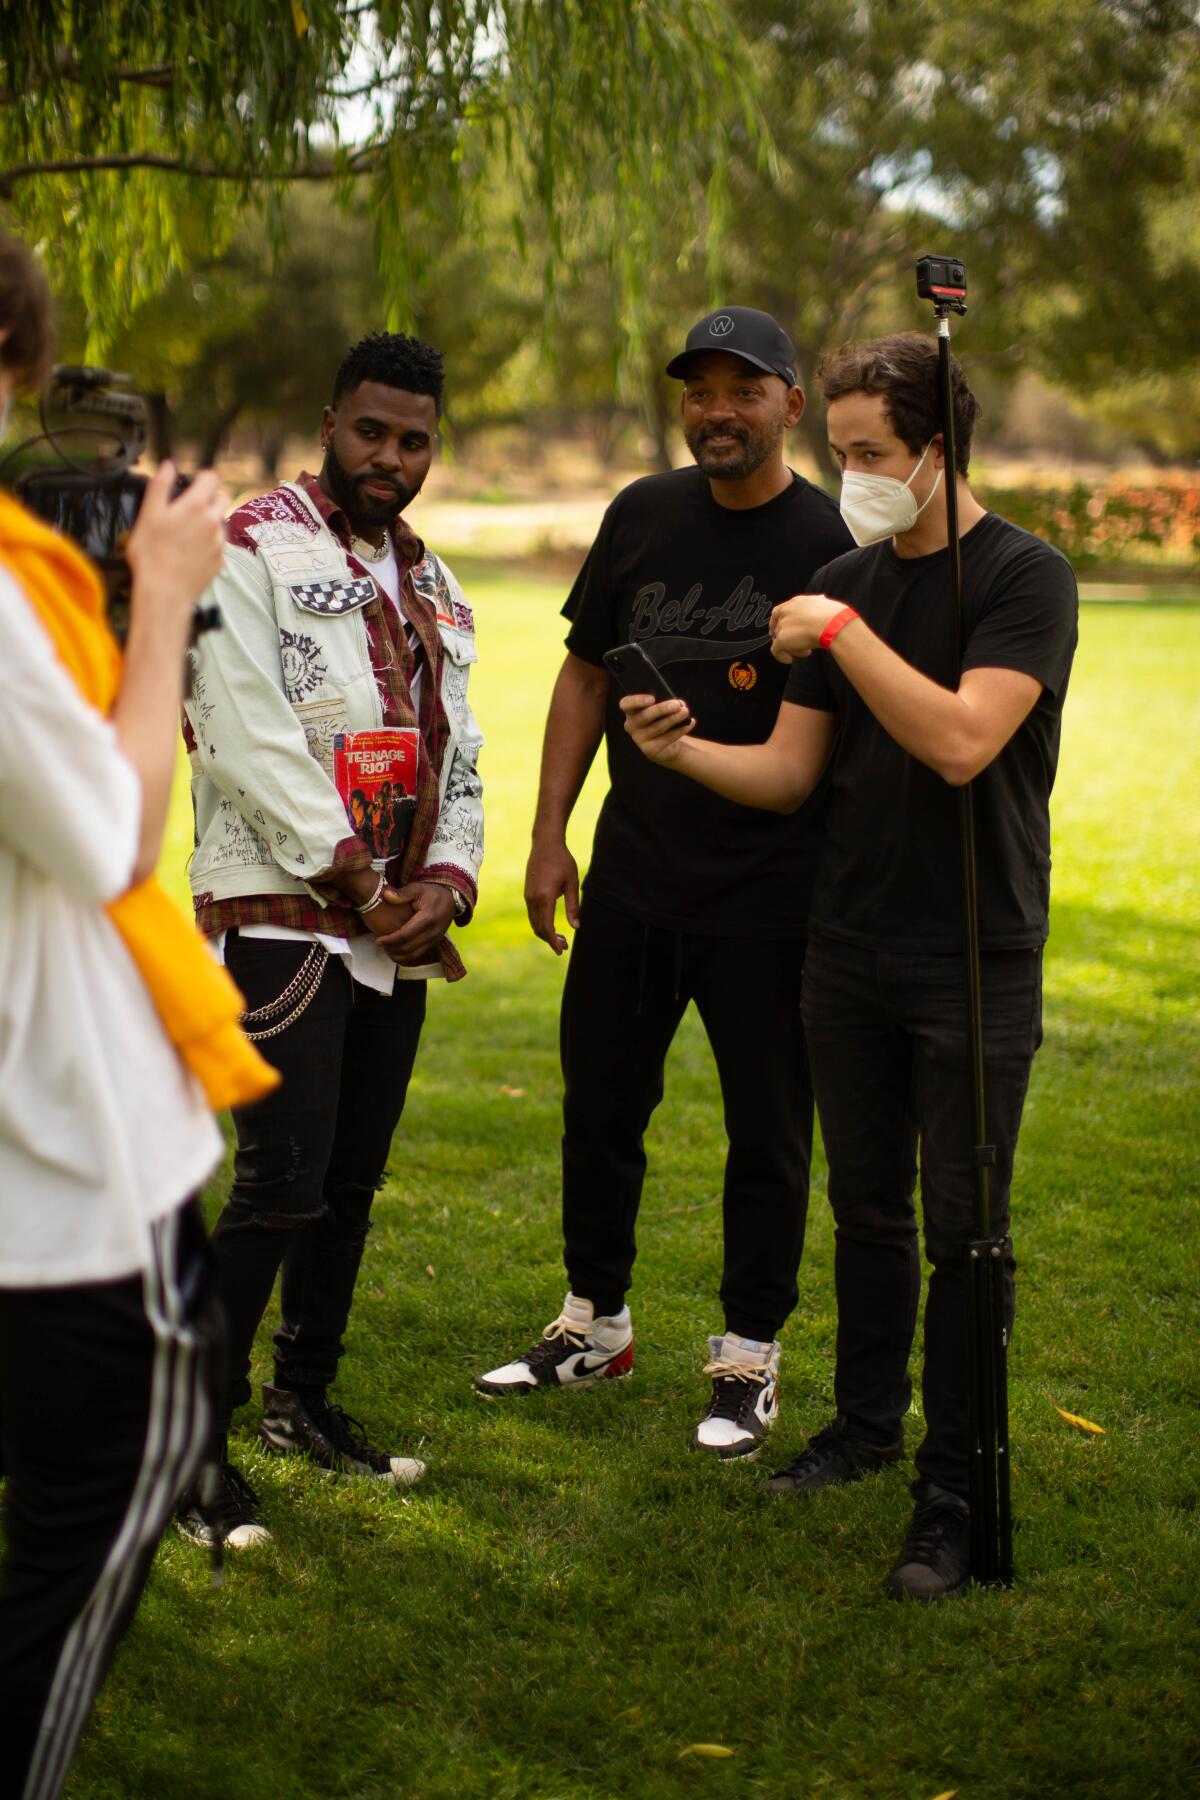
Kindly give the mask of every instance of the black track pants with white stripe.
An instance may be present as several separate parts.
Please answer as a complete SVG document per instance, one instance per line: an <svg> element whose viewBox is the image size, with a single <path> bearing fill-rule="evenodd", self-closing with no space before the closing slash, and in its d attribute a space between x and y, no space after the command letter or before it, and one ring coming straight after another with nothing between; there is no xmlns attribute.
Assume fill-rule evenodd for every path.
<svg viewBox="0 0 1200 1800"><path fill-rule="evenodd" d="M194 1202L154 1226L154 1261L143 1277L56 1289L0 1290L0 1441L3 1447L6 1554L0 1594L0 1792L1 1800L52 1800L58 1796L117 1641L133 1617L156 1545L177 1495L191 1481L211 1429L213 1365L219 1354L219 1317L214 1311L202 1225Z"/></svg>

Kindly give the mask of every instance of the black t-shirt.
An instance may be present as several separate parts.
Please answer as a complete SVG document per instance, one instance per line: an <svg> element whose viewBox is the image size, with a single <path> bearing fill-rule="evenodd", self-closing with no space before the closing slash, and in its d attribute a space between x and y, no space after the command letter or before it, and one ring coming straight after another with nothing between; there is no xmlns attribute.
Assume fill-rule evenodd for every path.
<svg viewBox="0 0 1200 1800"><path fill-rule="evenodd" d="M890 541L845 554L815 574L809 589L851 602L874 632L909 664L943 686L957 688L960 670L992 666L1027 673L1043 685L1028 718L973 785L981 945L993 949L1039 946L1048 933L1050 853L1049 802L1059 751L1062 708L1077 637L1078 604L1075 577L1065 557L1036 537L989 513L962 538L964 652L958 656L946 550L916 559L900 559ZM895 743L830 656L817 652L792 664L784 697L795 704L838 712L840 733L832 764L826 847L812 906L812 931L877 948L951 951L963 943L959 792Z"/></svg>
<svg viewBox="0 0 1200 1800"><path fill-rule="evenodd" d="M630 640L638 641L693 710L702 736L732 743L762 743L774 728L788 671L769 656L768 620L773 607L808 586L813 570L851 543L834 500L800 477L767 504L743 511L721 507L698 467L636 480L613 500L562 612L572 623L566 647L582 660L600 665L605 651ZM804 934L820 835L821 798L789 818L736 805L643 758L626 733L615 683L611 683L605 723L611 789L600 812L586 891L646 922L717 935L793 938Z"/></svg>

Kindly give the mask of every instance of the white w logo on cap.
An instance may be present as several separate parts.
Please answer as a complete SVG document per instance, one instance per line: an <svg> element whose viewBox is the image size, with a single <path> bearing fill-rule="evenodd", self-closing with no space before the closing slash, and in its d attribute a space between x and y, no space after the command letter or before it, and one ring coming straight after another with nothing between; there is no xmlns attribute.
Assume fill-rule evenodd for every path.
<svg viewBox="0 0 1200 1800"><path fill-rule="evenodd" d="M722 337L728 335L734 328L734 320L729 315L723 314L715 318L711 323L709 328L711 336Z"/></svg>

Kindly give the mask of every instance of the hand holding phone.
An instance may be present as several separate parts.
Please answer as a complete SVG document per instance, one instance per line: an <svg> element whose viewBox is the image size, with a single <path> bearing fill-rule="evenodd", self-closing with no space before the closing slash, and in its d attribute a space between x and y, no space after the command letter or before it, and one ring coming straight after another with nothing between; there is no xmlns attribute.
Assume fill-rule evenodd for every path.
<svg viewBox="0 0 1200 1800"><path fill-rule="evenodd" d="M631 642L606 651L603 661L623 694L631 695L647 693L662 701L679 698L665 677L640 644Z"/></svg>

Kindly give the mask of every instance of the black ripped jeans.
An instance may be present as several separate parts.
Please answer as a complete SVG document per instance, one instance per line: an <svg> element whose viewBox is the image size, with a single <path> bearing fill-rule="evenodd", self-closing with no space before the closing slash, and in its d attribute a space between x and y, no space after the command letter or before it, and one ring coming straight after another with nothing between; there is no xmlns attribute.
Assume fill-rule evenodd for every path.
<svg viewBox="0 0 1200 1800"><path fill-rule="evenodd" d="M253 1340L281 1270L281 1321L274 1335L276 1384L292 1389L328 1387L335 1378L368 1231L371 1205L384 1174L393 1135L403 1109L425 1015L426 982L399 980L388 997L353 982L342 958L330 956L313 999L292 1025L257 1046L284 1078L281 1087L254 1107L233 1110L237 1139L233 1187L212 1237L219 1291L228 1319L228 1385L217 1434L224 1435L233 1411L250 1399L249 1367ZM306 960L307 943L242 937L231 929L226 942L226 963L252 1011L280 997Z"/></svg>

